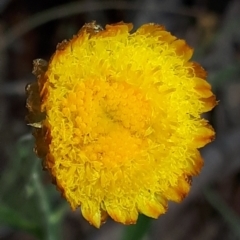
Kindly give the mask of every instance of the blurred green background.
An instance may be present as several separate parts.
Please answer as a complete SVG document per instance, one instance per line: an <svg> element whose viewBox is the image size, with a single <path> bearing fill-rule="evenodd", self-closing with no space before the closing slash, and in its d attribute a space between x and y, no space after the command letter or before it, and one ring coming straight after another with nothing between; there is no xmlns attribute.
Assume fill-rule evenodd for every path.
<svg viewBox="0 0 240 240"><path fill-rule="evenodd" d="M87 0L72 1L62 0L43 0L39 1L23 0L0 0L0 240L7 240L176 240L240 240L240 0L137 0L119 1L111 0L107 1ZM120 21L132 22L137 29L142 23L153 22L162 24L177 37L186 39L190 46L195 48L194 60L202 64L208 72L208 79L211 83L220 105L206 116L217 131L216 141L205 147L202 153L206 163L199 177L194 178L192 189L188 197L180 204L170 203L168 212L157 220L152 220L146 217L140 217L137 225L131 226L124 226L109 220L98 230L91 226L83 219L79 210L72 212L66 202L52 184L49 175L42 170L41 162L33 152L34 141L31 132L24 119L27 111L25 107L25 85L35 80L32 74L32 61L37 58L49 59L57 44L64 39L68 39L80 29L83 24L94 20L103 27L108 23L112 23Z"/></svg>

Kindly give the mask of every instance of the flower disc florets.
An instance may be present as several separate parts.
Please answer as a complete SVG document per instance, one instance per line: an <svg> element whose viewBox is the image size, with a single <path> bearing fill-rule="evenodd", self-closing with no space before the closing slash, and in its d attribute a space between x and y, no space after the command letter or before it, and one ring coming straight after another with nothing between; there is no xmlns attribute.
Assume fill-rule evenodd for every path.
<svg viewBox="0 0 240 240"><path fill-rule="evenodd" d="M88 221L98 228L109 214L114 220L126 224L135 223L139 213L155 218L166 211L168 200L180 202L189 191L191 176L198 174L203 163L198 150L213 139L214 131L201 116L202 113L211 110L216 104L215 97L205 79L206 73L198 64L189 61L194 51L182 40L178 40L160 25L150 24L143 25L135 33L129 33L133 25L122 23L106 26L105 30L94 23L85 25L72 40L61 43L47 65L39 60L35 62L34 72L38 78L38 82L27 87L29 95L27 105L30 111L29 122L35 128L36 150L39 156L44 159L44 165L51 174L58 187L73 209L80 207L83 215Z"/></svg>

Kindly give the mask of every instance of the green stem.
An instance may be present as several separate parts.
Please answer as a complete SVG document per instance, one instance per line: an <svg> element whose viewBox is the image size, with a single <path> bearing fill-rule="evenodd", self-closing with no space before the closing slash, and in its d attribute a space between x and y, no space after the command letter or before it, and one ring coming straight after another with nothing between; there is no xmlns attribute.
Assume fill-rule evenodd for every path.
<svg viewBox="0 0 240 240"><path fill-rule="evenodd" d="M55 235L55 231L54 230L56 226L53 225L55 225L51 220L51 212L49 204L49 201L43 186L42 185L39 175L37 171L34 171L32 175L33 183L34 186L36 190L37 196L37 198L39 202L40 209L42 213L42 220L44 228L44 239L47 240L58 240Z"/></svg>
<svg viewBox="0 0 240 240"><path fill-rule="evenodd" d="M134 225L126 226L121 239L124 240L141 240L147 233L148 232L151 225L152 219L143 215L140 215L138 219L138 221L136 225Z"/></svg>
<svg viewBox="0 0 240 240"><path fill-rule="evenodd" d="M204 191L204 194L208 202L222 215L223 219L227 222L229 226L236 235L239 239L240 237L240 219L234 212L231 208L229 208L219 195L215 191L210 188L206 188Z"/></svg>

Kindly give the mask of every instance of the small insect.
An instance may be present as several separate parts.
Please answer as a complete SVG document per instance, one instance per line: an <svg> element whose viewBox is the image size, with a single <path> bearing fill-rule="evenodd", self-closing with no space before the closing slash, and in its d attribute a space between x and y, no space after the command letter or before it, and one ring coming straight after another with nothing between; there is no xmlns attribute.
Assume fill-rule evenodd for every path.
<svg viewBox="0 0 240 240"><path fill-rule="evenodd" d="M96 21L92 21L91 23L86 23L79 32L86 31L86 32L94 35L95 34L99 32L103 31L103 29L100 25L96 24Z"/></svg>
<svg viewBox="0 0 240 240"><path fill-rule="evenodd" d="M38 129L42 128L42 122L45 118L46 116L45 112L41 112L41 101L39 91L39 86L38 82L32 82L34 83L27 84L25 88L26 93L27 97L26 105L27 109L28 107L29 113L26 118L28 125ZM35 59L33 62L33 70L32 72L39 80L46 71L48 66L48 62L42 59Z"/></svg>
<svg viewBox="0 0 240 240"><path fill-rule="evenodd" d="M37 59L33 60L33 68L32 72L37 78L41 76L44 72L46 72L48 66L48 62L45 60L38 58L40 59Z"/></svg>
<svg viewBox="0 0 240 240"><path fill-rule="evenodd" d="M39 122L35 123L28 123L27 125L32 127L40 129L41 127L42 129L42 122Z"/></svg>

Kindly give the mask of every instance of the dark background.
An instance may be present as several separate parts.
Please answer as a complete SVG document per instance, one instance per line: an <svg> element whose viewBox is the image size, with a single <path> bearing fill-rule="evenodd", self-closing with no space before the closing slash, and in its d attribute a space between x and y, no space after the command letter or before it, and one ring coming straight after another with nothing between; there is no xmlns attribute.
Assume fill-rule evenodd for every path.
<svg viewBox="0 0 240 240"><path fill-rule="evenodd" d="M27 0L0 0L0 240L7 240L60 239L73 240L116 240L120 239L179 240L193 239L198 240L235 240L240 239L240 0L181 0L91 1L42 0L37 1ZM30 127L25 124L26 107L25 85L35 80L32 74L32 61L37 58L49 59L57 44L64 39L68 39L80 29L83 24L95 20L101 25L121 21L132 22L137 29L142 23L153 22L162 24L177 37L186 39L190 46L195 48L194 60L200 62L208 72L208 78L219 101L219 105L210 113L206 116L214 127L217 133L215 141L202 150L205 161L205 165L201 174L194 179L190 195L180 204L171 204L168 213L156 220L150 221L145 218L141 218L139 224L133 227L125 227L110 220L99 230L91 226L82 218L80 211L72 212L51 183L47 174L41 171L41 164L32 151L33 141Z"/></svg>

